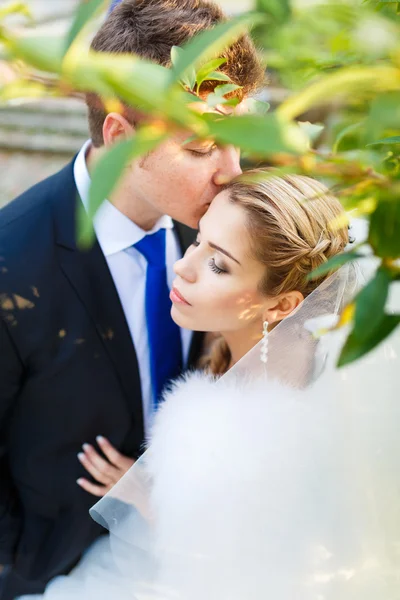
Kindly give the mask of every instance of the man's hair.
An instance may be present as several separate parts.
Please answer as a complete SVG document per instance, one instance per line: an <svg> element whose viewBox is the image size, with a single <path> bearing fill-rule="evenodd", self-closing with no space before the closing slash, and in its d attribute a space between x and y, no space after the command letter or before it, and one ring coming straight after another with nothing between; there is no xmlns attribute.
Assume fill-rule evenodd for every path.
<svg viewBox="0 0 400 600"><path fill-rule="evenodd" d="M219 5L207 0L124 0L110 14L94 38L91 47L94 51L119 54L133 54L166 67L171 65L171 47L182 46L197 34L227 20ZM249 36L244 36L220 54L228 61L219 69L228 75L234 83L242 87L239 91L240 99L255 91L261 83L264 73L255 48ZM104 144L102 129L107 113L94 94L87 94L87 100L89 115L89 128L94 146L99 147ZM220 82L204 82L201 92L205 94L211 93Z"/></svg>

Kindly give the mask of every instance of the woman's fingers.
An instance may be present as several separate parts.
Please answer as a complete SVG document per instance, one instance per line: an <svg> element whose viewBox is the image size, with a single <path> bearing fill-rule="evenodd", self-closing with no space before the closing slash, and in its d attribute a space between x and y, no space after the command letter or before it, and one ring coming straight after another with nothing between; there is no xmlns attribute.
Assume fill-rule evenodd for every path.
<svg viewBox="0 0 400 600"><path fill-rule="evenodd" d="M103 458L100 455L90 444L83 444L82 448L83 448L86 458L90 461L94 468L98 470L105 477L109 479L109 482L116 482L119 478L118 469L113 465Z"/></svg>
<svg viewBox="0 0 400 600"><path fill-rule="evenodd" d="M81 478L77 480L77 484L87 492L95 496L99 497L103 497L109 490L111 486L101 486L94 484L90 482L86 479L85 478Z"/></svg>
<svg viewBox="0 0 400 600"><path fill-rule="evenodd" d="M86 470L97 482L105 485L109 485L114 483L113 479L108 475L103 472L97 468L87 456L84 452L78 454L78 458L80 462Z"/></svg>
<svg viewBox="0 0 400 600"><path fill-rule="evenodd" d="M134 460L120 453L107 439L102 436L98 436L96 439L102 451L109 461L113 465L125 473L134 463Z"/></svg>
<svg viewBox="0 0 400 600"><path fill-rule="evenodd" d="M97 441L106 459L101 456L91 444L83 444L83 452L78 454L78 458L81 463L89 474L94 478L96 483L91 483L86 479L82 478L78 480L78 484L84 489L92 494L100 497L106 494L111 488L129 469L133 465L135 461L132 459L123 455L114 448L107 439L99 435Z"/></svg>

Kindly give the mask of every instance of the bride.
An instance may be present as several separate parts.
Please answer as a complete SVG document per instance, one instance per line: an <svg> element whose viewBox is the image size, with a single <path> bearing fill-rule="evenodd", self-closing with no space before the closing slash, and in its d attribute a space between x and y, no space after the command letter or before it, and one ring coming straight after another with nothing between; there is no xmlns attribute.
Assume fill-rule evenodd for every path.
<svg viewBox="0 0 400 600"><path fill-rule="evenodd" d="M197 240L175 267L176 277L171 294L173 319L183 328L213 332L217 336L199 371L184 377L168 391L156 417L147 452L91 511L92 516L111 531L95 543L70 575L53 580L39 600L93 599L182 600L370 600L399 598L400 497L397 482L400 464L397 440L399 410L387 369L394 363L380 360L381 353L339 374L333 367L344 334L331 332L319 339L311 334L329 324L357 289L356 268L346 266L328 278L310 279L309 274L348 245L348 230L343 225L341 205L323 185L305 176L280 176L256 170L229 185L214 201L200 223Z"/></svg>

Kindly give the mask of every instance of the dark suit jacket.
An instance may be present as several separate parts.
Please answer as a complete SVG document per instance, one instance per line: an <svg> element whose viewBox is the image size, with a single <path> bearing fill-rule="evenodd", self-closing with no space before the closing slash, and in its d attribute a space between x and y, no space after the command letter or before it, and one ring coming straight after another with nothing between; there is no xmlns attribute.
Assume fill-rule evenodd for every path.
<svg viewBox="0 0 400 600"><path fill-rule="evenodd" d="M97 435L104 435L125 454L136 458L142 451L144 434L140 381L136 355L120 301L103 254L97 242L88 252L78 251L75 241L75 213L78 200L71 163L59 173L40 183L0 211L0 564L12 564L14 572L27 580L44 583L54 576L68 571L88 546L100 533L100 527L89 518L88 511L96 499L78 487L76 479L86 474L76 458L83 442L94 443ZM183 252L193 239L194 232L176 223ZM200 349L201 336L195 334L189 362L195 361Z"/></svg>

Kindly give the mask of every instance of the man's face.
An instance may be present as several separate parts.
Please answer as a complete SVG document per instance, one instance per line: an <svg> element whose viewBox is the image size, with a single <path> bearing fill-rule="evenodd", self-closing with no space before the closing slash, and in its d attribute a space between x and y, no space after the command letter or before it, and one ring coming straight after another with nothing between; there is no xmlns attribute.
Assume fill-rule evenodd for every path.
<svg viewBox="0 0 400 600"><path fill-rule="evenodd" d="M191 132L182 131L169 138L154 151L132 165L128 176L129 182L125 180L132 193L132 197L136 197L142 205L146 203L161 214L166 214L194 229L216 195L221 191L222 187L241 173L239 149L229 146L217 146L213 141L193 140Z"/></svg>

